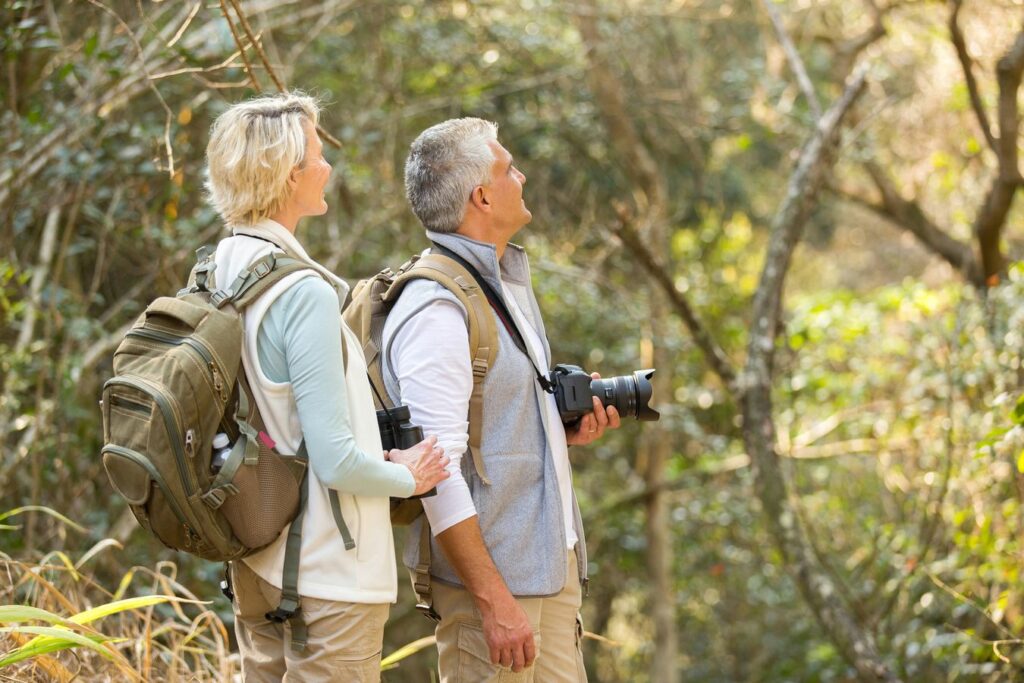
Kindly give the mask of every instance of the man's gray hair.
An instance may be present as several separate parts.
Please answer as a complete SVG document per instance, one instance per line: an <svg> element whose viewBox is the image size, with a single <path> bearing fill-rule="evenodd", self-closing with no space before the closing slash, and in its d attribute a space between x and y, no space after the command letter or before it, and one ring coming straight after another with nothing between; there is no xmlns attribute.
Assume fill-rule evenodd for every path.
<svg viewBox="0 0 1024 683"><path fill-rule="evenodd" d="M497 139L497 124L477 118L461 118L448 120L424 130L412 144L405 166L405 181L406 195L414 213L428 230L443 233L455 232L463 221L467 204L474 187L489 182L495 157L488 143Z"/></svg>

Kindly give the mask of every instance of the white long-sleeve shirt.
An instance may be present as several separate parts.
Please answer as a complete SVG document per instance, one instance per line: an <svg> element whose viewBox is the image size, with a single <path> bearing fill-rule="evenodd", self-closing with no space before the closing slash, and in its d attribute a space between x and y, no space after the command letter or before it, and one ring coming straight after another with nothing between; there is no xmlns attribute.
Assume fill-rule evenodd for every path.
<svg viewBox="0 0 1024 683"><path fill-rule="evenodd" d="M475 515L476 510L461 471L461 460L467 449L468 437L468 407L473 381L468 335L464 313L458 305L446 300L438 300L412 316L397 332L391 342L389 363L399 383L403 403L409 407L412 422L421 426L425 434L435 434L451 461L448 468L452 476L438 485L436 496L423 499L425 513L435 536L454 525ZM568 548L574 547L578 539L573 526L571 475L565 434L554 397L547 394L546 403L551 427L547 436L554 462L561 500ZM506 302L535 358L543 360L542 370L550 365L541 339L522 313L509 291L510 285L504 283ZM515 409L486 405L485 409ZM385 325L384 338L389 338L391 331Z"/></svg>

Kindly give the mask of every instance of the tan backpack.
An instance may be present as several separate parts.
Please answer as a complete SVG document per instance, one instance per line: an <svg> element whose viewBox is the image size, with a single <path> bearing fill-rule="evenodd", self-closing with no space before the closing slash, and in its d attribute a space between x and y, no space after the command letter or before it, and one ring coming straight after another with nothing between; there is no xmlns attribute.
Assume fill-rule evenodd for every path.
<svg viewBox="0 0 1024 683"><path fill-rule="evenodd" d="M361 342L370 381L374 388L378 410L394 407L385 389L381 367L382 335L387 316L398 299L406 284L416 279L427 279L440 284L457 298L467 312L470 352L472 361L473 385L468 412L468 448L476 473L485 484L489 484L481 454L483 415L483 381L496 356L498 344L495 318L487 299L471 273L454 259L441 254L430 253L412 257L395 272L388 267L371 278L359 281L352 291L352 298L343 314L345 322ZM429 527L424 519L420 542L420 561L414 572L413 584L418 598L417 608L431 618L437 618L431 606L429 569L430 561ZM391 520L394 525L408 525L423 512L420 499L393 499L391 503Z"/></svg>

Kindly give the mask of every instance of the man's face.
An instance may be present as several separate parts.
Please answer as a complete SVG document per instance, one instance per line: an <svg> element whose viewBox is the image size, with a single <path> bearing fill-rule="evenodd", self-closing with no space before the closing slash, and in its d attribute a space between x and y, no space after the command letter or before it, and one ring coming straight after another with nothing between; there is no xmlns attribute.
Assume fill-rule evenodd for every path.
<svg viewBox="0 0 1024 683"><path fill-rule="evenodd" d="M496 159L492 165L490 182L484 187L492 208L492 217L499 228L510 236L531 221L532 215L526 206L523 197L523 187L527 178L514 164L512 155L497 141L492 141L488 143Z"/></svg>

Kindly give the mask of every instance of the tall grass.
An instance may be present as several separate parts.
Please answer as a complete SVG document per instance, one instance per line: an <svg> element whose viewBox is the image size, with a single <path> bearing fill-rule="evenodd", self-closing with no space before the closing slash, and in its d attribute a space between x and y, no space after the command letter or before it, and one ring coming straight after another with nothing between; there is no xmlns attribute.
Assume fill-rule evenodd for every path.
<svg viewBox="0 0 1024 683"><path fill-rule="evenodd" d="M123 573L112 589L103 585L90 570L99 555L119 554L123 549L118 540L103 539L78 555L56 549L30 560L14 558L0 551L0 681L36 682L105 681L228 682L240 679L240 657L231 651L228 629L218 615L177 580L177 566L171 561L158 562L154 567L134 566ZM29 511L47 515L55 524L81 532L88 530L49 507L27 506L0 514L0 539L20 528L7 521ZM386 680L401 680L400 662L434 645L432 636L410 642L382 659L381 667ZM117 556L108 558L107 565L124 566Z"/></svg>
<svg viewBox="0 0 1024 683"><path fill-rule="evenodd" d="M154 567L135 566L125 572L112 590L100 584L90 572L90 564L99 554L120 552L122 546L113 539L103 539L78 556L54 550L33 561L14 559L0 552L0 679L29 682L130 680L199 681L231 681L239 669L237 656L230 652L228 631L216 613L176 580L177 566L170 562L160 562ZM0 515L0 535L18 529L4 521L29 509L21 508ZM63 524L82 528L49 508L34 508Z"/></svg>

